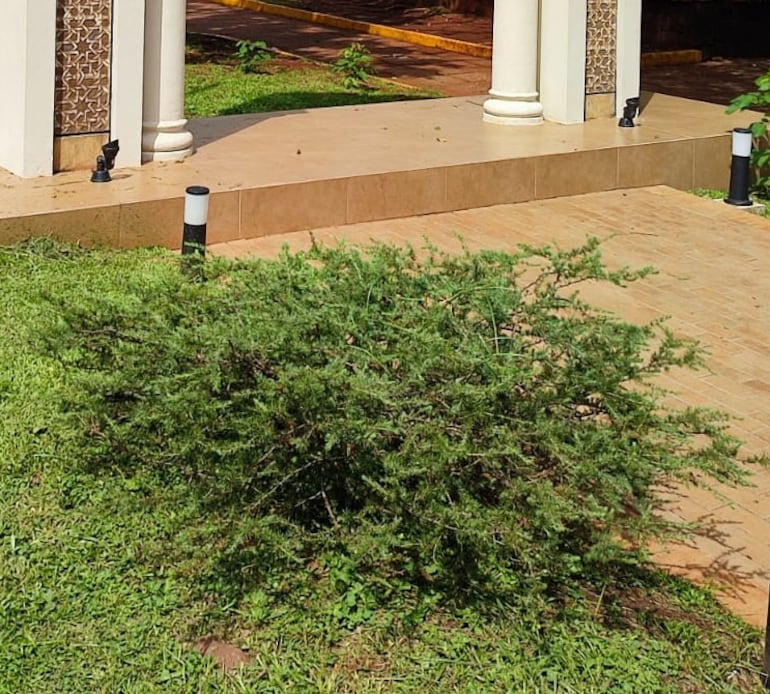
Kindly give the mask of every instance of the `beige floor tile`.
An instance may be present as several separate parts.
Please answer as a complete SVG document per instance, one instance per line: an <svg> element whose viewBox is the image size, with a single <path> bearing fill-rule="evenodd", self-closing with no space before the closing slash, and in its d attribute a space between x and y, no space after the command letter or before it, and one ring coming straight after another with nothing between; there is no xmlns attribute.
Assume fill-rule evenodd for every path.
<svg viewBox="0 0 770 694"><path fill-rule="evenodd" d="M520 176L516 161L547 158L539 168L537 196L541 198L616 187L618 171L608 164L612 152L647 145L655 152L665 153L666 142L674 150L693 138L706 138L695 166L706 177L713 177L705 162L711 161L713 140L725 136L734 125L743 125L747 114L725 115L722 107L652 94L640 120L644 127L620 129L615 118L598 119L577 125L544 124L535 128L508 128L482 122L483 96L343 107L228 117L190 122L196 138L197 154L183 162L161 162L115 171L110 184L91 184L89 172L66 172L53 177L24 180L0 170L0 220L98 207L127 206L142 202L181 199L187 185L207 185L214 194L341 179L362 179L362 191L380 174L388 174L387 187L400 191L409 189L414 171L452 170L446 181L446 206L438 206L439 193L419 186L410 203L401 205L401 194L382 200L353 199L350 220L370 218L379 209L385 217L499 203L532 195L528 174ZM144 235L132 230L133 243L145 238L167 239L178 246L176 223L169 215L160 215L155 223L171 225ZM228 218L220 221L211 218L213 239L222 240L233 236L230 204L219 207ZM669 173L648 178L627 174L635 181L664 181L683 186L692 183L674 167ZM0 224L0 242L10 242L18 237L13 225ZM638 221L625 217L615 230L627 229ZM659 171L662 166L654 157L643 165ZM269 225L276 230L303 226L303 219L291 226ZM238 234L267 233L245 227ZM96 238L99 228L83 233L86 238ZM640 169L630 153L623 160ZM315 223L331 223L329 216Z"/></svg>

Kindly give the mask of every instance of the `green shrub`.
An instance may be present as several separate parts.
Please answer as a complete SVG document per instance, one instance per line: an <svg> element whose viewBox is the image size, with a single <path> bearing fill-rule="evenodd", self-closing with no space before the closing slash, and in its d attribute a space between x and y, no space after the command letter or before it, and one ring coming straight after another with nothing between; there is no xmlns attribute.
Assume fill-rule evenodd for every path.
<svg viewBox="0 0 770 694"><path fill-rule="evenodd" d="M373 60L367 47L361 43L355 42L340 52L339 57L333 68L334 71L343 75L343 85L348 89L360 89L366 85L368 77L376 74L373 64Z"/></svg>
<svg viewBox="0 0 770 694"><path fill-rule="evenodd" d="M699 364L697 345L675 337L660 324L633 326L584 303L574 289L586 280L625 284L650 272L609 271L603 266L596 241L570 251L525 247L516 256L492 251L453 257L431 252L421 261L414 252L381 245L364 252L351 248L319 249L270 261L205 263L206 281L192 282L173 266L152 276L130 277L114 293L60 291L48 298L58 315L43 343L71 374L64 417L79 430L84 459L94 468L129 475L142 468L188 480L190 492L213 507L238 509L244 528L240 548L260 566L272 560L332 567L355 605L370 605L384 585L428 586L447 595L543 595L600 577L602 584L615 565L640 561L640 545L667 526L653 516L658 485L700 470L723 479L739 477L735 442L724 433L720 418L702 410L666 410L648 379L672 367Z"/></svg>
<svg viewBox="0 0 770 694"><path fill-rule="evenodd" d="M764 113L763 117L758 121L752 123L751 127L754 137L754 145L751 162L754 169L754 191L764 198L770 198L770 132L768 128L770 124L770 71L754 80L758 90L735 97L727 109L727 114L745 110L758 110Z"/></svg>
<svg viewBox="0 0 770 694"><path fill-rule="evenodd" d="M236 43L236 56L239 61L239 68L245 73L259 73L263 71L268 63L272 60L272 55L265 41L257 40L241 40Z"/></svg>

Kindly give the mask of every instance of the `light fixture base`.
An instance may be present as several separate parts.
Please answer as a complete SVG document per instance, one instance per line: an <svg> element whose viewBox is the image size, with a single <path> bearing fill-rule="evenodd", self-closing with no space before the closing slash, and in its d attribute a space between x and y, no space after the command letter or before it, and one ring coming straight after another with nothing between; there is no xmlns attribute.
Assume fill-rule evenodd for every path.
<svg viewBox="0 0 770 694"><path fill-rule="evenodd" d="M735 206L740 206L744 207L751 206L754 204L750 199L734 199L729 197L725 197L723 201L727 204Z"/></svg>
<svg viewBox="0 0 770 694"><path fill-rule="evenodd" d="M97 165L96 169L92 171L91 182L102 183L110 182L112 180L104 157L100 155L97 159Z"/></svg>

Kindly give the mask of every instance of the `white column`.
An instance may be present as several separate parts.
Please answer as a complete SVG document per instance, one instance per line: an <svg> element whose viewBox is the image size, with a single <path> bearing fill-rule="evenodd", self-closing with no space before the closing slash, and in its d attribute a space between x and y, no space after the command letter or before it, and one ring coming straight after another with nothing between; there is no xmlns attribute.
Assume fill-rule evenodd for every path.
<svg viewBox="0 0 770 694"><path fill-rule="evenodd" d="M0 109L0 165L15 174L25 177L51 175L53 170L54 95L55 87L56 0L2 0L2 20L0 24L0 91L3 100Z"/></svg>
<svg viewBox="0 0 770 694"><path fill-rule="evenodd" d="M540 63L540 91L544 119L561 123L576 123L584 121L585 107L585 88L587 4L587 0L542 0Z"/></svg>
<svg viewBox="0 0 770 694"><path fill-rule="evenodd" d="M492 86L489 92L490 98L484 102L484 120L491 123L510 125L538 124L542 122L542 105L538 102L537 77L539 24L539 0L494 0L493 31Z"/></svg>
<svg viewBox="0 0 770 694"><path fill-rule="evenodd" d="M617 6L617 56L616 79L616 113L621 114L627 98L639 96L640 92L641 34L642 8L642 0L620 0Z"/></svg>
<svg viewBox="0 0 770 694"><path fill-rule="evenodd" d="M186 0L146 0L145 17L143 135L142 140L142 161L183 159L193 153L193 135L186 129L187 121L184 117L184 105Z"/></svg>

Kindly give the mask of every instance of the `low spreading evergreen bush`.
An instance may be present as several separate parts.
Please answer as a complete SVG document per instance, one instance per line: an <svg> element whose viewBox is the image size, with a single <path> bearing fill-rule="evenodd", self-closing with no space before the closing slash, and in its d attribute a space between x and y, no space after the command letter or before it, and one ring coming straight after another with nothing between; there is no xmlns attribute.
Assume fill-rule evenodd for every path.
<svg viewBox="0 0 770 694"><path fill-rule="evenodd" d="M159 260L156 272L129 275L121 287L110 292L60 288L47 297L57 316L41 341L70 374L62 405L67 426L77 428L84 461L90 468L129 476L141 468L186 481L207 508L236 508L244 526L236 551L249 552L258 573L261 563L332 566L353 585L373 601L381 586L404 585L455 596L477 594L550 595L641 560L643 543L667 526L653 514L660 485L701 472L723 479L739 478L736 442L725 433L720 416L702 410L666 408L652 380L667 368L698 366L702 354L693 342L673 336L661 322L635 326L583 302L578 292L581 282L623 284L640 279L651 271L607 270L595 239L574 250L523 247L519 253L483 252L453 256L385 246L321 248L262 261L209 261L198 280Z"/></svg>

